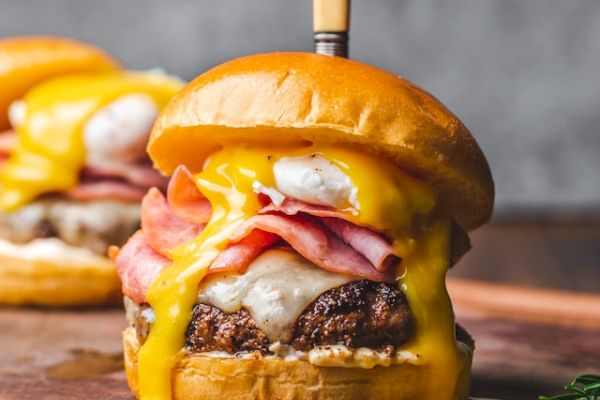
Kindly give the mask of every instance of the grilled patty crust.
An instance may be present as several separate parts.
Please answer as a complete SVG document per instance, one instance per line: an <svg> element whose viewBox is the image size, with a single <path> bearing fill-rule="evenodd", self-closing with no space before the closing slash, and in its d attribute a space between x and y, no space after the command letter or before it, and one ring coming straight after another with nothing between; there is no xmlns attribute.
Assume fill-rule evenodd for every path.
<svg viewBox="0 0 600 400"><path fill-rule="evenodd" d="M310 306L301 315L297 321L295 334L291 344L296 350L309 350L316 345L324 345L341 344L351 347L366 347L374 349L395 348L409 340L412 333L412 320L410 310L405 295L399 289L397 284L380 283L364 280L349 283L325 292Z"/></svg>
<svg viewBox="0 0 600 400"><path fill-rule="evenodd" d="M351 347L368 347L374 349L391 351L409 340L412 334L413 325L410 310L405 296L396 285L362 280L349 283L321 294L297 319L293 337L289 343L294 349L306 351L320 345L342 344ZM263 331L259 329L248 311L243 308L233 313L226 313L215 307L204 304L197 304L194 308L191 321L186 332L186 348L192 352L222 351L232 354L240 352L258 352L262 354L270 354L268 349L271 343ZM137 310L130 319L136 328L139 340L143 343L149 331L147 317L147 306L135 306Z"/></svg>
<svg viewBox="0 0 600 400"><path fill-rule="evenodd" d="M186 333L186 348L193 352L200 352L221 351L233 354L239 352L252 352L257 351L263 354L267 354L270 343L263 331L257 328L254 320L246 309L241 309L234 313L225 313L217 308L203 304L197 304L194 308L192 319Z"/></svg>

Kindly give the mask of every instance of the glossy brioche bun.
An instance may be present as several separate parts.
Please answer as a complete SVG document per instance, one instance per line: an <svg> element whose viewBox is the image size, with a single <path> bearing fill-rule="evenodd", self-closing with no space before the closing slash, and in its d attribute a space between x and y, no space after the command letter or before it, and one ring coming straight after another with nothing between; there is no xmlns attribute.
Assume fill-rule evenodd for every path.
<svg viewBox="0 0 600 400"><path fill-rule="evenodd" d="M65 38L45 36L24 36L0 40L0 103L0 131L7 129L9 125L7 111L10 104L21 97L34 85L46 79L63 74L85 72L97 72L118 69L120 65L109 54L92 45Z"/></svg>
<svg viewBox="0 0 600 400"><path fill-rule="evenodd" d="M488 164L477 143L459 119L431 95L404 79L379 68L347 59L308 53L268 53L239 58L221 65L201 75L185 87L165 108L156 123L147 149L156 167L168 175L180 164L186 164L193 172L200 169L206 157L226 143L232 142L281 144L310 142L355 145L377 156L386 158L407 172L432 184L463 229L470 230L489 220L493 208L494 186Z"/></svg>
<svg viewBox="0 0 600 400"><path fill-rule="evenodd" d="M317 367L305 361L293 361L258 359L233 359L201 357L192 355L184 358L177 363L172 372L173 400L210 400L217 399L240 400L364 400L368 399L387 400L415 400L422 399L428 387L425 383L429 377L427 367L408 364L402 364L371 369L353 368ZM130 327L123 332L125 368L129 386L138 399L139 393L137 367L137 356L139 345L134 328ZM460 342L459 347L461 354L461 370L455 398L461 400L468 398L472 349Z"/></svg>
<svg viewBox="0 0 600 400"><path fill-rule="evenodd" d="M112 263L109 259L79 248L72 247L61 243L60 247L42 251L29 245L16 245L0 239L0 304L17 305L61 306L92 306L118 304L122 298L119 281ZM40 239L55 241L60 239Z"/></svg>

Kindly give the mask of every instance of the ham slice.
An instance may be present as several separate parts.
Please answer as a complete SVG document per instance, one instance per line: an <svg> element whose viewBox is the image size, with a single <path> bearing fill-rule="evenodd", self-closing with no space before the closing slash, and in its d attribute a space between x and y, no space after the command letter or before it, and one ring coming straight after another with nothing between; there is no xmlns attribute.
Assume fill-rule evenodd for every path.
<svg viewBox="0 0 600 400"><path fill-rule="evenodd" d="M145 190L138 188L122 182L106 180L108 181L103 181L82 183L78 186L64 192L67 197L75 200L86 201L103 199L114 200L138 202L144 197Z"/></svg>
<svg viewBox="0 0 600 400"><path fill-rule="evenodd" d="M331 207L311 204L303 201L289 198L286 198L279 206L271 202L265 205L265 206L261 211L261 213L267 213L271 211L283 212L288 215L295 215L302 212L317 217L331 217L348 220L348 215ZM261 198L264 200L266 196Z"/></svg>
<svg viewBox="0 0 600 400"><path fill-rule="evenodd" d="M115 258L115 263L117 271L122 282L122 287L123 293L138 303L142 303L146 301L146 293L151 284L165 267L170 264L170 260L158 253L149 246L145 239L142 231L137 231L121 249Z"/></svg>
<svg viewBox="0 0 600 400"><path fill-rule="evenodd" d="M338 218L322 218L321 221L334 233L346 243L362 255L379 271L384 271L400 263L400 258L389 241L380 234L370 229L356 225Z"/></svg>
<svg viewBox="0 0 600 400"><path fill-rule="evenodd" d="M269 248L275 243L280 241L280 237L274 234L260 230L252 230L248 235L237 242L229 245L224 251L219 254L209 268L209 272L220 272L230 270L234 270L243 274L253 260L257 258L260 254Z"/></svg>
<svg viewBox="0 0 600 400"><path fill-rule="evenodd" d="M93 180L113 180L118 179L123 180L132 185L145 189L152 187L157 187L161 189L166 189L168 183L168 179L155 170L148 164L125 164L117 162L97 164L84 167L81 173L82 181Z"/></svg>
<svg viewBox="0 0 600 400"><path fill-rule="evenodd" d="M198 224L203 224L209 221L211 214L211 203L202 194L197 187L194 181L191 173L185 166L181 165L175 171L168 186L167 196L169 205L172 209L174 214L183 220Z"/></svg>
<svg viewBox="0 0 600 400"><path fill-rule="evenodd" d="M279 236L289 244L300 254L318 266L333 272L348 274L375 281L386 282L394 282L394 271L390 270L384 272L376 270L366 258L344 242L315 219L301 215L291 216L280 214L265 214L252 217L244 223L242 227L233 235L232 242L236 243L240 241L256 229L272 233Z"/></svg>
<svg viewBox="0 0 600 400"><path fill-rule="evenodd" d="M114 257L116 268L122 282L123 293L138 303L143 303L149 286L164 268L172 262L165 255L172 248L191 240L199 234L204 226L190 223L179 218L172 212L164 197L158 189L152 188L144 198L142 204L142 230L136 232ZM279 240L278 236L270 233L256 230L229 247L219 255L209 270L210 273L231 270L243 271L258 255Z"/></svg>
<svg viewBox="0 0 600 400"><path fill-rule="evenodd" d="M204 224L195 224L181 219L173 213L162 193L157 188L151 188L143 199L141 209L141 222L146 241L154 250L162 255L166 256L169 250L177 246L195 238L204 228Z"/></svg>
<svg viewBox="0 0 600 400"><path fill-rule="evenodd" d="M264 251L282 240L297 252L316 265L333 272L346 274L379 282L393 282L395 278L393 264L399 261L390 244L382 235L367 228L357 226L340 218L343 214L327 207L317 206L294 200L286 199L280 206L268 205L256 215L247 220L233 236L227 248L220 253L209 268L209 273L228 270L234 270L243 273L250 263ZM137 302L143 302L149 285L170 261L166 257L170 249L189 241L199 235L210 217L210 204L197 188L189 171L180 166L174 175L168 189L168 202L158 189L152 188L142 200L142 231L136 233L117 255L115 261L122 280L124 293Z"/></svg>
<svg viewBox="0 0 600 400"><path fill-rule="evenodd" d="M391 245L379 234L367 228L363 228L336 218L322 218L329 230L315 219L304 216L290 216L282 214L263 214L251 218L232 239L231 243L217 258L211 266L210 271L235 270L242 272L261 253L282 238L307 259L322 267L333 271L352 274L369 279L379 281L391 281L391 274L382 272L399 261L395 254ZM177 208L172 207L158 190L152 188L142 201L142 227L149 245L160 254L167 255L170 249L191 240L200 233L205 225L190 223L190 219L206 221L206 216L194 216L190 210L198 209L200 213L207 213L206 207L193 205L194 202L207 202L205 198L193 193L199 193L187 170L179 168L170 187L171 198L177 205L184 204L185 212L176 214ZM176 198L180 191L188 191L187 195ZM328 211L320 207L330 215L336 215L335 210ZM301 208L298 201L294 210Z"/></svg>
<svg viewBox="0 0 600 400"><path fill-rule="evenodd" d="M145 164L135 164L107 163L101 165L87 166L82 169L80 184L76 187L66 191L65 195L71 199L85 201L104 199L126 201L139 202L144 196L148 188L153 187L166 188L168 180L162 176L149 165Z"/></svg>
<svg viewBox="0 0 600 400"><path fill-rule="evenodd" d="M204 228L204 224L193 224L178 217L160 192L153 187L143 199L141 208L142 218L142 229L144 233L146 242L159 254L166 256L169 250L197 237ZM211 266L210 272L230 270L236 270L242 272L257 256L276 242L280 240L278 236L267 232L255 230L238 242L230 245L217 257Z"/></svg>
<svg viewBox="0 0 600 400"><path fill-rule="evenodd" d="M304 213L317 217L334 233L347 244L366 258L378 271L384 271L393 266L399 263L400 259L390 242L381 234L371 229L359 226L347 221L348 215L330 207L315 205L298 200L286 198L279 206L272 203L264 207L260 212L279 211L289 215L296 215L300 213Z"/></svg>

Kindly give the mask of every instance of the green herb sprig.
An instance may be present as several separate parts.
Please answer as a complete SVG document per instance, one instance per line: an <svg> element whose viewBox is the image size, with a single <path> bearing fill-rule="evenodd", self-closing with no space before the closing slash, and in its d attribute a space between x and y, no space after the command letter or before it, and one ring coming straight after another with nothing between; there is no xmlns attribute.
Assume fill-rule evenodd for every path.
<svg viewBox="0 0 600 400"><path fill-rule="evenodd" d="M539 400L600 400L600 376L594 375L581 375L573 380L570 384L564 386L564 389L571 392L571 393L562 394L550 397L544 396L539 396Z"/></svg>

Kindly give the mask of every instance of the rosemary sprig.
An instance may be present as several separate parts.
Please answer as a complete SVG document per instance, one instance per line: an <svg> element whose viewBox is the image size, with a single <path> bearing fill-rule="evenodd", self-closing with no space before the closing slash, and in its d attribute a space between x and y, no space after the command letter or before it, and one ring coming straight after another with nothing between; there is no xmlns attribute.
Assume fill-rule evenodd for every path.
<svg viewBox="0 0 600 400"><path fill-rule="evenodd" d="M564 386L564 389L571 392L571 393L562 394L550 397L544 396L539 396L539 400L600 400L600 376L594 375L581 375L573 380L570 384Z"/></svg>

